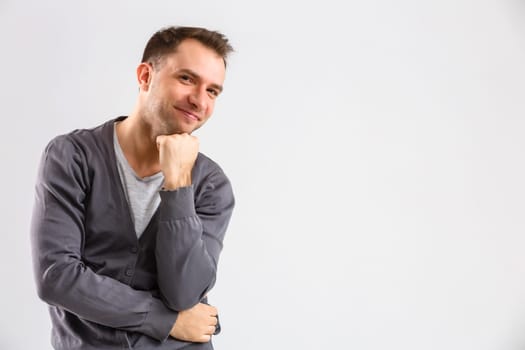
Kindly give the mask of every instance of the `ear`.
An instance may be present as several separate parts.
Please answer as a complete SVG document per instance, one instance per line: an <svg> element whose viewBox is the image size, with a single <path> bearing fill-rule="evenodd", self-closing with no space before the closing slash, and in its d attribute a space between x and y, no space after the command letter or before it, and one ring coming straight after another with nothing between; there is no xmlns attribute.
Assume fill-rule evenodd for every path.
<svg viewBox="0 0 525 350"><path fill-rule="evenodd" d="M139 88L140 91L148 91L151 80L153 69L152 65L148 63L143 62L137 67L136 71Z"/></svg>

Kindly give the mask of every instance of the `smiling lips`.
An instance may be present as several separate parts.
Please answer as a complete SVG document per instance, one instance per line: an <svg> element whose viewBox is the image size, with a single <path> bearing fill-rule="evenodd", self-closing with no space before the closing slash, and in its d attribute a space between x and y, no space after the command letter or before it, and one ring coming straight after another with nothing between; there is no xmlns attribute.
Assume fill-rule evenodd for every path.
<svg viewBox="0 0 525 350"><path fill-rule="evenodd" d="M195 121L200 121L200 118L196 115L184 109L182 109L178 107L173 107L177 110L181 112L189 119Z"/></svg>

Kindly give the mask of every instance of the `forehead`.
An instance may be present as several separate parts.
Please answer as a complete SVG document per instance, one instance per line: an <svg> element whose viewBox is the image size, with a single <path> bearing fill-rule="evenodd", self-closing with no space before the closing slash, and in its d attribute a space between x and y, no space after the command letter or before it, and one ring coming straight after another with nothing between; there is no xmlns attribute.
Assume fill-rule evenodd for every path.
<svg viewBox="0 0 525 350"><path fill-rule="evenodd" d="M211 83L222 84L225 77L225 67L223 58L212 49L205 46L198 41L193 39L186 39L180 43L175 52L167 55L162 59L161 70L165 70L171 74L181 70L190 70L198 74L202 79L207 80Z"/></svg>

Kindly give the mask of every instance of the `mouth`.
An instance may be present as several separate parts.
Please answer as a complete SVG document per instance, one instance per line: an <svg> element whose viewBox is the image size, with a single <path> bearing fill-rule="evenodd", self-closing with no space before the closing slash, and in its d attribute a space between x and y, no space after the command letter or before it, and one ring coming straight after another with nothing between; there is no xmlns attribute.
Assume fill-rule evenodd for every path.
<svg viewBox="0 0 525 350"><path fill-rule="evenodd" d="M187 119L194 121L200 121L201 119L200 117L192 113L191 112L184 109L177 107L173 107L177 110L181 112L185 115Z"/></svg>

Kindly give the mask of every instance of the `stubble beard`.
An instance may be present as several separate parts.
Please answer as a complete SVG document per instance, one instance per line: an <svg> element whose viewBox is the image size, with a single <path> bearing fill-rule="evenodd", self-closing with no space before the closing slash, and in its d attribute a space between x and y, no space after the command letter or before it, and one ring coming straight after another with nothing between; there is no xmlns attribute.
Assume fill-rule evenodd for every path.
<svg viewBox="0 0 525 350"><path fill-rule="evenodd" d="M145 116L144 120L147 120L147 124L149 125L152 139L155 140L158 135L169 135L186 133L191 134L203 125L197 125L189 131L184 130L183 126L178 125L177 118L174 117L174 107L168 104L164 105L160 103L154 103L144 110Z"/></svg>
<svg viewBox="0 0 525 350"><path fill-rule="evenodd" d="M171 135L177 133L177 126L173 124L172 118L174 118L170 115L169 110L165 110L170 106L167 107L158 105L155 105L145 111L145 120L147 120L147 124L149 124L151 136L153 140L156 140L156 137L162 135Z"/></svg>

